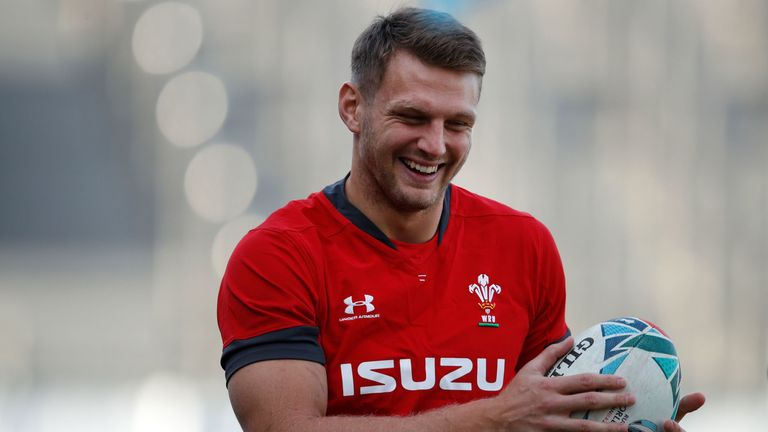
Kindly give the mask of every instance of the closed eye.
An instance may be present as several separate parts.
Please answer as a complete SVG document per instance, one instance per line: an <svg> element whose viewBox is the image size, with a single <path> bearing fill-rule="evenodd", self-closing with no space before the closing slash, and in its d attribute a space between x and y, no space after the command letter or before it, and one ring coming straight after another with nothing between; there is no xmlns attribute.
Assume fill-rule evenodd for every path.
<svg viewBox="0 0 768 432"><path fill-rule="evenodd" d="M446 127L451 130L460 131L464 131L473 129L472 128L473 124L470 123L465 121L449 121L446 123Z"/></svg>
<svg viewBox="0 0 768 432"><path fill-rule="evenodd" d="M400 118L405 121L407 122L416 123L420 123L425 121L426 120L424 117L412 116L401 116Z"/></svg>
<svg viewBox="0 0 768 432"><path fill-rule="evenodd" d="M428 122L429 120L427 116L414 113L396 113L392 115L399 120L405 123L410 124L420 124Z"/></svg>

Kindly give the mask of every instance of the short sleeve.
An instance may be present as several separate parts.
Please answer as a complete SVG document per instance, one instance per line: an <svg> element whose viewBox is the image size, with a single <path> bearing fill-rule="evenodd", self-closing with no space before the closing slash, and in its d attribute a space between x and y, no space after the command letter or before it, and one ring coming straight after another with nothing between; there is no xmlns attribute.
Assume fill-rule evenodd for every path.
<svg viewBox="0 0 768 432"><path fill-rule="evenodd" d="M529 331L523 346L516 368L518 370L535 357L549 345L567 338L570 334L565 319L565 304L566 300L565 279L561 259L552 235L544 225L537 221L536 251L537 257L534 271L536 284L535 305L535 312L529 326Z"/></svg>
<svg viewBox="0 0 768 432"><path fill-rule="evenodd" d="M317 291L317 276L307 249L293 233L257 228L246 235L233 251L220 287L217 309L218 323L224 347L221 360L227 380L238 370L248 364L259 361L278 359L299 359L324 363L324 354L318 342Z"/></svg>

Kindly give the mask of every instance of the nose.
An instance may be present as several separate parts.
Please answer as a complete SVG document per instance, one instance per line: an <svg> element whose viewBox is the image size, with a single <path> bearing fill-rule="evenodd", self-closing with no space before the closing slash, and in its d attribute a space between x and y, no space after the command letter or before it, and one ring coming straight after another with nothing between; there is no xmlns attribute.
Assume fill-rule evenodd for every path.
<svg viewBox="0 0 768 432"><path fill-rule="evenodd" d="M445 128L442 120L435 119L427 125L421 138L419 139L418 148L429 156L436 157L442 156L446 152L445 137Z"/></svg>

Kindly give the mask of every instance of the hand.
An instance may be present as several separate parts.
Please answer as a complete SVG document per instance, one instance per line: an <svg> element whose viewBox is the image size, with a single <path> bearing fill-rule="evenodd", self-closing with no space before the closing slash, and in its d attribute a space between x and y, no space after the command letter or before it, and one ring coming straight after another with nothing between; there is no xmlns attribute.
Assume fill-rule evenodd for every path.
<svg viewBox="0 0 768 432"><path fill-rule="evenodd" d="M677 415L674 421L672 420L667 420L664 424L664 432L685 432L679 424L679 421L687 414L697 410L702 407L705 402L705 396L701 393L693 393L683 397L680 402Z"/></svg>
<svg viewBox="0 0 768 432"><path fill-rule="evenodd" d="M572 337L562 342L549 346L538 356L525 365L497 398L505 421L502 426L504 430L527 431L585 431L627 431L627 424L597 422L570 418L569 413L576 411L583 411L625 406L630 406L636 402L632 394L611 392L623 389L626 384L625 379L611 375L588 374L554 377L545 377L546 372L559 358L567 353L573 345Z"/></svg>

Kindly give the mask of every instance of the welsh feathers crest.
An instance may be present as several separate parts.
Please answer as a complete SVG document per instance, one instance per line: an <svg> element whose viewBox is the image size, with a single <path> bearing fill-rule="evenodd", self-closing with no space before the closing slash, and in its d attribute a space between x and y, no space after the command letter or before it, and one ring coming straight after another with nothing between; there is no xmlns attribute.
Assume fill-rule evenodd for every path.
<svg viewBox="0 0 768 432"><path fill-rule="evenodd" d="M488 274L480 274L477 278L477 283L473 283L468 286L469 292L470 294L475 293L479 299L478 305L485 313L485 315L481 315L481 321L477 324L482 327L500 327L496 322L496 317L490 313L495 309L496 304L493 300L495 295L501 293L502 287L496 284L489 284L490 280Z"/></svg>

